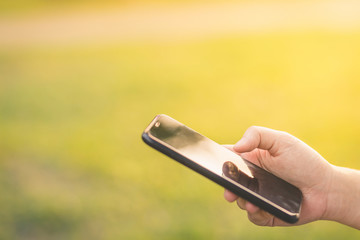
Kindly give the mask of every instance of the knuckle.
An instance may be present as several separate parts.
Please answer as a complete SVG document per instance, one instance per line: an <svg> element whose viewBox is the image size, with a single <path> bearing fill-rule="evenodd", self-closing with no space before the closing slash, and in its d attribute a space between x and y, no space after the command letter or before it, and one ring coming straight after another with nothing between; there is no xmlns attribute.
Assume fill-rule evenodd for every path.
<svg viewBox="0 0 360 240"><path fill-rule="evenodd" d="M258 131L260 127L255 125L250 126L247 130L248 131Z"/></svg>
<svg viewBox="0 0 360 240"><path fill-rule="evenodd" d="M250 218L249 216L249 220L253 223L258 226L267 226L267 221L263 219Z"/></svg>

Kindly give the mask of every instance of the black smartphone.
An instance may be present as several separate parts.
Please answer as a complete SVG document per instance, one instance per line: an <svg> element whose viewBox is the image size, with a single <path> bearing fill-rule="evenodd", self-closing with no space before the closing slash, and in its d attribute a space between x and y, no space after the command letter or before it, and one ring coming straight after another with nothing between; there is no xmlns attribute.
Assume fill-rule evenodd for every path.
<svg viewBox="0 0 360 240"><path fill-rule="evenodd" d="M150 124L145 130L142 135L144 142L154 148L204 176L257 206L288 223L294 223L298 221L300 213L302 198L302 194L300 190L294 186L252 163L242 158L237 154L204 136L166 115L161 114L156 116Z"/></svg>

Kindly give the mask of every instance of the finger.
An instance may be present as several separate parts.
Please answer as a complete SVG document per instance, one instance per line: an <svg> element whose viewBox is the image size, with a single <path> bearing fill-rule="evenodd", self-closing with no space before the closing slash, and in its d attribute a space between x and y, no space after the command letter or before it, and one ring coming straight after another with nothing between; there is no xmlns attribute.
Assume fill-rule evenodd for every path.
<svg viewBox="0 0 360 240"><path fill-rule="evenodd" d="M253 204L249 202L246 202L245 207L245 209L248 213L248 219L257 225L264 226L287 226L291 225L275 217L269 213L261 209Z"/></svg>
<svg viewBox="0 0 360 240"><path fill-rule="evenodd" d="M226 200L230 202L234 202L237 198L238 200L238 196L230 191L226 189L225 188L224 196Z"/></svg>
<svg viewBox="0 0 360 240"><path fill-rule="evenodd" d="M244 159L253 163L258 166L262 166L261 165L259 161L261 158L259 156L259 149L256 149L250 152L241 153L240 156ZM262 151L264 151L263 149Z"/></svg>
<svg viewBox="0 0 360 240"><path fill-rule="evenodd" d="M246 205L247 201L241 198L239 198L238 197L237 202L238 207L244 210L246 210Z"/></svg>
<svg viewBox="0 0 360 240"><path fill-rule="evenodd" d="M252 213L248 212L248 217L250 221L257 225L262 226L273 226L274 218L273 216L266 212L258 208L258 210Z"/></svg>
<svg viewBox="0 0 360 240"><path fill-rule="evenodd" d="M233 146L234 148L234 145L230 145L226 144L227 145L221 145L228 149L232 151L234 151Z"/></svg>
<svg viewBox="0 0 360 240"><path fill-rule="evenodd" d="M256 213L261 210L260 208L249 202L246 202L245 206L245 210L246 209L248 213L252 214Z"/></svg>
<svg viewBox="0 0 360 240"><path fill-rule="evenodd" d="M240 152L249 152L257 148L268 150L272 155L275 151L273 147L278 139L279 135L280 132L278 131L263 127L253 126L249 128L248 128L244 134L244 135L233 147L235 151Z"/></svg>

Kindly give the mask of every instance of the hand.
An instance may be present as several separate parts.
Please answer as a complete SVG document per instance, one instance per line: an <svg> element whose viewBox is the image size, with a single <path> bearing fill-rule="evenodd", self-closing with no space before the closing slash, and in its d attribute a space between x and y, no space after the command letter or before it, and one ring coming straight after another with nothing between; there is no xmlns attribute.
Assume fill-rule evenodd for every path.
<svg viewBox="0 0 360 240"><path fill-rule="evenodd" d="M334 166L328 163L323 157L310 147L303 142L291 135L287 133L262 127L250 127L245 133L241 140L233 146L228 146L229 149L239 154L245 159L259 166L299 188L303 194L303 198L302 207L299 220L297 224L298 225L321 219L330 219L328 205L329 196L333 186ZM226 200L232 202L236 200L239 207L247 211L249 220L258 225L267 226L281 226L290 225L273 216L247 201L226 190L224 195Z"/></svg>

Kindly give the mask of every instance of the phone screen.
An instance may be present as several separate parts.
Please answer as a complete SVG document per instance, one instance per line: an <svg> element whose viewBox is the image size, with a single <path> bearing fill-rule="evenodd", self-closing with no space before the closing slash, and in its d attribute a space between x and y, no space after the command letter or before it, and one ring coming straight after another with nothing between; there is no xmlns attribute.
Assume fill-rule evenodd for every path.
<svg viewBox="0 0 360 240"><path fill-rule="evenodd" d="M155 139L174 151L180 154L191 161L231 182L242 189L251 193L266 202L277 205L281 209L291 213L299 213L301 203L302 195L299 189L259 167L243 159L237 154L189 128L177 121L165 115L158 115L147 130L150 137Z"/></svg>

